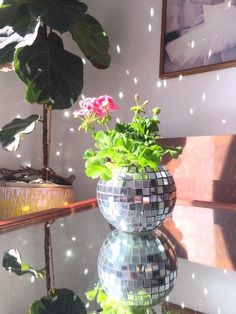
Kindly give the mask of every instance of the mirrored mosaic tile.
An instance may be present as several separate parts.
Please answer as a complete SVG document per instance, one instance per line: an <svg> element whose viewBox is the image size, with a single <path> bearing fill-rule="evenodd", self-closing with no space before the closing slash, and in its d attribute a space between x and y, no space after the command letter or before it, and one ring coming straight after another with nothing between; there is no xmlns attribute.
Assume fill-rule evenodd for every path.
<svg viewBox="0 0 236 314"><path fill-rule="evenodd" d="M133 306L140 305L152 305L159 302L163 298L169 294L175 284L177 273L177 261L176 254L172 245L166 235L158 229L154 231L134 234L124 233L118 230L112 231L104 241L99 253L98 262L98 273L101 285L107 294L118 301L123 301Z"/></svg>
<svg viewBox="0 0 236 314"><path fill-rule="evenodd" d="M146 168L146 172L142 173L137 173L135 167L127 173L127 169L123 170L123 172L114 172L112 180L108 181L99 180L97 187L97 197L99 207L103 215L114 227L127 232L138 232L152 230L168 218L169 218L176 202L176 188L173 177L169 173L164 166L159 166L157 172L154 172ZM119 212L122 211L122 216Z"/></svg>

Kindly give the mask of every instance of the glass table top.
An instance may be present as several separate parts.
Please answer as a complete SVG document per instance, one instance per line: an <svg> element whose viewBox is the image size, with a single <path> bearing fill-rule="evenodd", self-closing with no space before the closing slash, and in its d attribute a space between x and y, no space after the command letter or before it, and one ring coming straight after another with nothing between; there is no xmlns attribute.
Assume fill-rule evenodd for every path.
<svg viewBox="0 0 236 314"><path fill-rule="evenodd" d="M82 298L88 313L99 309L99 305L86 299L85 292L94 288L98 281L97 261L99 252L106 238L112 236L110 227L96 207L91 209L56 219L50 225L52 241L54 268L54 280L53 287L70 289ZM178 258L178 273L175 285L170 294L164 299L182 308L182 313L231 314L236 314L236 308L233 304L236 294L236 274L225 269L210 267ZM31 275L19 276L1 269L0 274L1 281L0 290L0 314L27 314L31 303L46 295L45 281L37 279ZM12 248L17 249L21 254L23 259L34 268L40 269L44 268L44 222L1 234L0 248L1 256L8 250ZM161 313L161 307L154 307L156 313ZM184 308L191 308L193 312L187 312ZM119 253L116 258L120 257Z"/></svg>

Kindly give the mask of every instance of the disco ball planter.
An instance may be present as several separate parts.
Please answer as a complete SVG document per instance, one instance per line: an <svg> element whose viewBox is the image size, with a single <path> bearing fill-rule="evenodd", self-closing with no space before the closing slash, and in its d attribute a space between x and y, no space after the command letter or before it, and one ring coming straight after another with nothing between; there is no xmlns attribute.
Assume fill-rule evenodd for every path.
<svg viewBox="0 0 236 314"><path fill-rule="evenodd" d="M147 167L144 172L138 172L136 168L134 167L130 170L123 168L118 171L113 171L112 179L108 181L99 180L97 187L97 195L98 205L105 219L116 228L125 232L139 232L152 230L158 226L168 218L169 218L173 210L176 200L176 186L173 178L164 166L159 166L157 172L152 171Z"/></svg>
<svg viewBox="0 0 236 314"><path fill-rule="evenodd" d="M175 251L167 236L159 230L137 234L124 233L118 230L113 230L104 241L99 253L98 262L98 273L100 282L105 292L112 298L120 302L124 302L129 306L148 306L157 304L166 296L170 293L175 283L177 274L177 260Z"/></svg>

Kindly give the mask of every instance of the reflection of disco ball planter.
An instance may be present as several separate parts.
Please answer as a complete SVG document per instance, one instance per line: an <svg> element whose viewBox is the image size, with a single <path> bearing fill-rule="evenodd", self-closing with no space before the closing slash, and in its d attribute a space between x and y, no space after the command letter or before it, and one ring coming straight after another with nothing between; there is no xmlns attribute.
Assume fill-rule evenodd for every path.
<svg viewBox="0 0 236 314"><path fill-rule="evenodd" d="M157 303L164 297L169 294L175 283L177 272L177 261L176 254L172 245L166 236L160 230L139 234L129 234L114 230L104 241L99 253L98 262L98 273L101 284L106 293L118 301L122 301L127 302L129 306L152 305Z"/></svg>
<svg viewBox="0 0 236 314"><path fill-rule="evenodd" d="M109 181L104 181L100 180L97 187L97 196L99 208L106 219L115 227L123 231L130 232L137 232L151 230L159 225L170 216L175 204L176 198L176 189L173 177L169 173L164 166L159 166L158 171L154 172L147 168L145 173L137 173L136 168L133 169L128 172L123 169L123 171L113 173L113 178Z"/></svg>

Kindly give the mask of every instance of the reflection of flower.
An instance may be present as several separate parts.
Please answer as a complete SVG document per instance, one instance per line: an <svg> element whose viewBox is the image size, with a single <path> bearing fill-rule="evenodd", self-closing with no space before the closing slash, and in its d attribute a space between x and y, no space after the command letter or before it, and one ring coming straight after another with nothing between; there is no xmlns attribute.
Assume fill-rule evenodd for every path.
<svg viewBox="0 0 236 314"><path fill-rule="evenodd" d="M79 102L79 108L74 111L74 117L84 116L85 118L90 116L93 115L97 118L102 118L106 116L111 112L117 109L118 109L118 107L115 103L112 97L107 95L106 95L95 98L87 98Z"/></svg>

